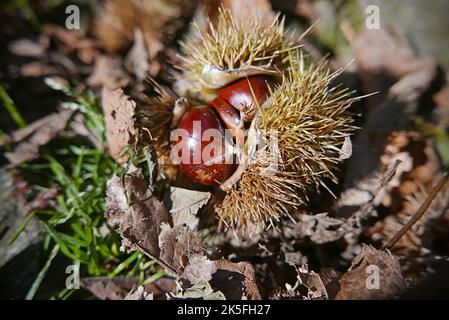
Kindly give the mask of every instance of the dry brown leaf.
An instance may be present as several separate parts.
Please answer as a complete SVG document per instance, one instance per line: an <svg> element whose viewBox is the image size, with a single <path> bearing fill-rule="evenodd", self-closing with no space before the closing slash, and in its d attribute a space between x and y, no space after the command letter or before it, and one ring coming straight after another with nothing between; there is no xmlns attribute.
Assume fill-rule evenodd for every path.
<svg viewBox="0 0 449 320"><path fill-rule="evenodd" d="M71 110L64 109L57 113L54 113L40 119L26 127L13 132L8 138L4 138L0 143L1 146L5 143L17 143L12 152L5 153L5 156L13 166L21 163L39 158L39 148L47 144L61 133L66 127L73 113Z"/></svg>
<svg viewBox="0 0 449 320"><path fill-rule="evenodd" d="M125 148L130 147L135 140L136 133L134 116L135 114L136 103L127 96L124 93L122 89L116 89L114 90L107 87L103 87L102 92L102 106L105 120L106 130L106 135L109 145L109 153L120 163L126 162L129 158L128 153L121 155Z"/></svg>
<svg viewBox="0 0 449 320"><path fill-rule="evenodd" d="M59 42L62 46L64 51L70 53L74 52L81 61L85 64L92 64L96 56L99 55L99 50L97 49L93 40L86 37L84 33L80 31L69 30L61 26L52 24L45 24L42 31L42 36L47 38L40 41L49 42L51 38Z"/></svg>
<svg viewBox="0 0 449 320"><path fill-rule="evenodd" d="M151 293L146 292L144 287L143 286L139 286L135 289L133 288L124 298L123 300L153 300L153 294Z"/></svg>
<svg viewBox="0 0 449 320"><path fill-rule="evenodd" d="M170 199L171 197L172 207L170 211L172 217L174 226L184 225L193 230L195 230L198 224L199 219L196 215L200 209L202 207L207 203L211 196L210 192L205 192L175 187L171 187L171 192Z"/></svg>
<svg viewBox="0 0 449 320"><path fill-rule="evenodd" d="M312 300L317 300L328 299L329 295L326 286L331 287L338 277L338 275L332 268L332 272L326 271L326 275L322 275L310 270L307 264L303 263L298 266L294 265L297 274L296 277L297 281L293 286L288 283L285 283L285 289L279 291L274 294L273 298L278 299L284 298L289 299Z"/></svg>
<svg viewBox="0 0 449 320"><path fill-rule="evenodd" d="M155 76L160 72L162 60L158 61L158 54L165 51L165 46L172 43L180 30L182 29L191 17L197 5L197 1L189 0L134 1L120 0L107 0L104 4L98 11L97 17L94 22L94 33L99 40L102 46L110 53L114 52L117 53L130 47L133 43L137 51L138 59L133 58L133 64L130 69L140 77L142 77L144 69L147 69L150 75ZM136 50L132 51L131 56L136 56ZM135 33L135 29L140 29L141 33ZM146 63L142 60L145 55L147 59Z"/></svg>
<svg viewBox="0 0 449 320"><path fill-rule="evenodd" d="M390 88L390 93L394 95L399 99L404 98L416 100L429 86L436 75L436 63L431 59L421 58L417 57L409 46L407 42L392 26L376 30L363 30L355 39L352 44L359 72L365 93L380 91L382 94L378 96L374 96L370 99L377 100L385 93L390 86L391 82L385 80L386 77L392 79L397 82Z"/></svg>
<svg viewBox="0 0 449 320"><path fill-rule="evenodd" d="M362 249L359 255L355 257L349 270L343 276L340 282L341 288L336 297L337 300L358 299L389 299L397 297L405 290L406 286L399 264L399 259L393 255L388 251L380 251L371 246L363 245ZM375 270L379 271L378 275L379 285L377 288Z"/></svg>
<svg viewBox="0 0 449 320"><path fill-rule="evenodd" d="M109 223L113 225L118 225L118 231L123 238L122 243L127 250L134 250L139 249L149 256L157 260L169 271L179 276L187 264L191 255L203 253L202 240L198 234L183 226L171 227L169 214L164 206L152 193L141 173L137 171L125 175L123 184L119 177L115 176L107 184L107 207L106 216Z"/></svg>
<svg viewBox="0 0 449 320"><path fill-rule="evenodd" d="M58 68L45 64L39 61L34 61L36 62L32 62L22 65L20 68L20 72L21 76L26 77L37 77L50 76L58 74L59 71Z"/></svg>
<svg viewBox="0 0 449 320"><path fill-rule="evenodd" d="M320 276L320 275L313 271L309 271L307 265L305 265L297 269L298 277L299 282L308 289L307 298L312 300L323 299L328 299L328 294L326 288L323 281Z"/></svg>
<svg viewBox="0 0 449 320"><path fill-rule="evenodd" d="M136 170L136 172L125 175L123 186L121 179L115 175L108 183L107 188L107 207L106 216L110 224L118 225L118 231L123 238L122 243L125 248L129 250L133 250L140 249L148 255L157 259L160 253L158 236L161 231L161 224L170 220L167 210L163 205L152 193L142 174Z"/></svg>
<svg viewBox="0 0 449 320"><path fill-rule="evenodd" d="M138 279L134 277L117 277L113 278L105 277L90 277L88 278L82 278L80 282L81 287L89 291L93 294L99 299L104 300L120 300L124 299L133 286L138 282Z"/></svg>
<svg viewBox="0 0 449 320"><path fill-rule="evenodd" d="M29 39L19 39L12 42L8 45L9 51L16 55L26 57L39 57L43 55L46 49L46 46L39 42L36 42Z"/></svg>
<svg viewBox="0 0 449 320"><path fill-rule="evenodd" d="M297 238L303 238L308 237L314 243L321 244L337 240L342 237L345 230L343 228L345 221L340 219L333 218L328 216L327 213L323 213L314 215L301 214L299 223L295 224L293 232Z"/></svg>
<svg viewBox="0 0 449 320"><path fill-rule="evenodd" d="M180 275L189 262L192 255L203 253L202 239L199 234L183 226L177 226L172 229L168 223L161 225L162 229L159 235L160 259L174 270L176 274Z"/></svg>
<svg viewBox="0 0 449 320"><path fill-rule="evenodd" d="M388 186L391 180L395 177L400 161L395 161L385 173L382 177L378 177L376 183L377 187L369 196L364 203L360 204L358 208L351 216L346 219L329 217L327 213L322 213L311 215L304 212L298 212L297 216L298 220L296 222L288 221L284 224L282 232L284 237L295 240L307 238L314 243L321 244L335 241L350 233L353 234L358 234L362 232L361 225L364 220L375 214L375 201L378 195L384 188Z"/></svg>
<svg viewBox="0 0 449 320"><path fill-rule="evenodd" d="M440 126L445 127L449 127L449 85L445 85L442 89L433 95L433 101L436 105L436 107L432 113L432 120Z"/></svg>
<svg viewBox="0 0 449 320"><path fill-rule="evenodd" d="M182 225L170 227L170 220L165 208L152 194L142 175L137 171L125 175L123 186L119 177L115 176L107 184L107 209L106 216L109 223L119 226L118 231L123 238L122 242L125 248L132 250L139 249L156 260L169 271L193 284L203 280L210 281L212 286L223 292L228 299L237 298L259 299L260 295L255 280L254 268L247 262L233 263L226 260L210 260L205 254L201 236L187 227Z"/></svg>
<svg viewBox="0 0 449 320"><path fill-rule="evenodd" d="M143 286L138 286L140 278L136 277L119 276L114 278L106 277L95 277L81 278L81 287L89 291L99 299L104 300L142 300L142 298L149 298L157 300L162 300L166 298L166 294L175 291L176 287L176 284L174 280L170 278L162 278Z"/></svg>
<svg viewBox="0 0 449 320"><path fill-rule="evenodd" d="M396 131L389 135L381 160L382 164L388 164L398 158L403 161L395 178L383 191L381 203L383 207L384 218L371 227L364 231L364 235L380 243L386 243L410 218L433 187L435 179L441 175L439 162L431 140L423 137L418 132ZM427 246L429 240L423 242L422 238L429 226L428 224L431 219L437 219L442 215L447 204L440 202L438 206L436 202L413 227L399 241L394 247L395 253L409 257L401 262L404 272L410 269L415 269L417 260L413 257L422 257L428 254Z"/></svg>
<svg viewBox="0 0 449 320"><path fill-rule="evenodd" d="M136 78L140 81L144 79L148 76L149 66L149 54L146 46L144 40L144 36L140 28L136 28L134 31L134 41L133 45L125 58L124 65L127 70L136 76Z"/></svg>
<svg viewBox="0 0 449 320"><path fill-rule="evenodd" d="M365 115L366 121L362 129L353 141L355 147L352 156L349 160L348 167L344 182L344 189L338 206L348 213L352 212L356 206L366 201L370 194L376 187L377 177L384 172L380 158L384 151L386 139L391 132L399 130L415 115L421 98L431 86L432 82L437 75L435 63L430 59L420 58L415 55L404 39L391 28L383 28L379 30L364 30L351 42L364 92L368 94L379 92L365 99L366 109Z"/></svg>
<svg viewBox="0 0 449 320"><path fill-rule="evenodd" d="M234 263L224 259L214 261L217 271L213 274L210 282L212 286L220 291L225 295L226 299L236 299L240 300L242 299L259 300L261 297L256 281L254 269L252 265L246 262L242 262Z"/></svg>
<svg viewBox="0 0 449 320"><path fill-rule="evenodd" d="M181 277L182 278L187 280L193 285L197 284L199 281L204 280L209 281L212 279L212 275L217 271L215 262L210 260L204 255L192 255L189 259L189 264L185 267Z"/></svg>
<svg viewBox="0 0 449 320"><path fill-rule="evenodd" d="M127 86L131 80L130 76L123 70L122 65L122 61L120 57L116 57L107 55L98 55L95 60L95 62L92 73L86 81L88 85L97 87L101 87L105 86L114 89Z"/></svg>

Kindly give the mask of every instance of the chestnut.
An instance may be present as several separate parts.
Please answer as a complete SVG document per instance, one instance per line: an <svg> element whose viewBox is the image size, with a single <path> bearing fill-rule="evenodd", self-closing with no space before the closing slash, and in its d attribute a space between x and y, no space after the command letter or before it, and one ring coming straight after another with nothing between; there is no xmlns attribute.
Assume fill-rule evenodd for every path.
<svg viewBox="0 0 449 320"><path fill-rule="evenodd" d="M256 110L256 103L263 104L269 93L269 88L274 82L272 78L264 75L257 75L240 79L218 90L218 97L213 100L208 107L204 106L196 106L185 113L179 122L177 128L183 129L186 135L174 142L174 153L178 152L177 157L182 159L179 163L182 170L189 178L201 184L212 185L225 181L233 174L237 167L232 148L232 137L239 142L245 141L240 115L242 113L244 120L250 120ZM231 137L226 136L225 128L229 129Z"/></svg>
<svg viewBox="0 0 449 320"><path fill-rule="evenodd" d="M185 134L180 136L178 140L174 142L173 151L178 153L176 156L182 160L179 163L180 167L186 176L198 183L211 186L223 181L230 177L236 169L237 165L233 158L232 143L229 138L225 134L225 129L221 121L217 115L212 109L205 106L198 106L192 108L184 114L176 128L183 130Z"/></svg>
<svg viewBox="0 0 449 320"><path fill-rule="evenodd" d="M246 117L244 120L246 121L253 117L256 110L256 104L254 98L259 104L263 104L269 93L269 89L274 83L273 78L265 75L255 75L240 79L218 90L218 97L222 99L238 110L242 111Z"/></svg>
<svg viewBox="0 0 449 320"><path fill-rule="evenodd" d="M240 124L240 116L237 110L233 108L230 104L218 96L217 98L210 103L210 107L214 109L220 117L224 124L226 128L230 130L234 137L237 135L236 131L239 130Z"/></svg>

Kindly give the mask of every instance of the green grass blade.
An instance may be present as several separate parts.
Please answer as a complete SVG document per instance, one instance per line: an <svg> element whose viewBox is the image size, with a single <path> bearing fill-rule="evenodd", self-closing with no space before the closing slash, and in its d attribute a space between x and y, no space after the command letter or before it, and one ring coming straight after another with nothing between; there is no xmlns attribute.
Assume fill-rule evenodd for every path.
<svg viewBox="0 0 449 320"><path fill-rule="evenodd" d="M5 108L8 112L11 117L20 128L26 127L26 123L24 119L20 113L12 100L4 88L0 85L0 100Z"/></svg>
<svg viewBox="0 0 449 320"><path fill-rule="evenodd" d="M26 295L25 300L32 300L46 275L50 267L52 262L58 253L60 247L56 244L53 248L48 259L47 260L44 266L39 273Z"/></svg>
<svg viewBox="0 0 449 320"><path fill-rule="evenodd" d="M140 253L140 252L137 251L129 257L115 268L110 275L113 277L117 276L117 275L125 269L135 260L139 257Z"/></svg>
<svg viewBox="0 0 449 320"><path fill-rule="evenodd" d="M31 212L25 219L18 229L10 239L8 242L8 246L13 244L15 241L27 226L35 214L35 212Z"/></svg>

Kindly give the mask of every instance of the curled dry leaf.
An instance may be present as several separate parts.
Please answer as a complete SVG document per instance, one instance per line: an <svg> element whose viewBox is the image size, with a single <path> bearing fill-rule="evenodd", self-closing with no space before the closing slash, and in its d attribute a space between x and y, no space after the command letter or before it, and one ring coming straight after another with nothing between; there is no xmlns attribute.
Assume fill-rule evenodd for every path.
<svg viewBox="0 0 449 320"><path fill-rule="evenodd" d="M383 218L364 231L364 236L368 237L373 241L384 244L395 235L424 201L434 186L434 180L442 174L439 162L432 141L423 137L420 133L412 131L394 131L388 137L381 160L382 164L387 164L399 158L402 162L395 177L379 196L382 206ZM399 241L394 248L395 253L409 258L401 260L401 265L404 275L416 278L421 271L425 271L429 266L429 261L425 260L429 252L428 248L433 246L432 242L434 237L429 235L432 220L435 221L440 218L447 206L443 192L440 197L442 201L435 201L427 211Z"/></svg>
<svg viewBox="0 0 449 320"><path fill-rule="evenodd" d="M0 145L9 144L15 144L14 148L12 152L5 153L5 156L12 165L17 165L27 161L33 160L39 157L39 148L47 144L64 131L73 113L71 110L64 109L57 113L53 113L38 120L25 127L14 132L9 136L0 141Z"/></svg>
<svg viewBox="0 0 449 320"><path fill-rule="evenodd" d="M388 251L380 251L371 246L363 245L362 249L359 255L355 257L350 268L342 277L340 282L341 288L337 294L336 299L340 300L355 299L389 299L397 297L405 290L406 286L399 264L399 259Z"/></svg>
<svg viewBox="0 0 449 320"><path fill-rule="evenodd" d="M107 0L102 7L99 8L97 16L94 21L94 34L99 40L101 45L109 52L119 52L130 47L134 42L134 48L130 54L131 60L134 60L131 70L136 72L139 78L143 75L143 70L137 69L143 66L139 63L144 63L145 67L153 77L158 74L161 66L162 60L158 60L158 55L160 52L164 53L165 46L172 44L176 37L178 32L183 28L192 15L197 5L197 1L189 0L131 1L125 0ZM141 29L140 33L135 32L136 29ZM143 61L144 55L147 61ZM138 60L134 58L138 56Z"/></svg>
<svg viewBox="0 0 449 320"><path fill-rule="evenodd" d="M134 43L132 47L126 56L124 64L128 71L135 75L138 80L142 80L146 78L149 70L149 59L147 49L145 45L144 38L142 31L138 27L134 31Z"/></svg>
<svg viewBox="0 0 449 320"><path fill-rule="evenodd" d="M124 93L122 89L111 89L107 87L103 87L102 92L102 106L105 120L106 130L106 135L109 145L109 153L120 163L126 162L129 158L128 154L121 154L126 148L131 146L135 140L136 134L134 117L135 113L136 103L127 96Z"/></svg>

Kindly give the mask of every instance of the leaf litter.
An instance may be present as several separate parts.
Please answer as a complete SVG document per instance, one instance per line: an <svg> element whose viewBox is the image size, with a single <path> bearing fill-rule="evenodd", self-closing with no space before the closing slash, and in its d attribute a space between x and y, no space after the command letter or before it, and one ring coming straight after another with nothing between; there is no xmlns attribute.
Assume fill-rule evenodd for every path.
<svg viewBox="0 0 449 320"><path fill-rule="evenodd" d="M364 31L355 36L350 43L356 60L356 71L365 94L380 92L365 99L363 128L355 137L346 139L341 149L341 158L350 160L341 177L341 190L328 207L319 206L299 210L293 216L294 221L288 220L262 234L257 231L247 237L253 240L235 239L235 234L211 235L200 223L200 213L211 197L209 192L195 191L176 186L171 188L162 196L156 193L157 183L147 178L142 169L129 164L125 174L112 176L107 185L106 217L109 225L116 228L122 239L122 249L129 251L141 251L158 262L169 273L170 285L160 289L155 286L139 286L137 279L84 279L83 285L101 299L128 299L141 300L157 298L246 299L259 299L263 297L297 299L382 299L398 297L423 272L414 270L418 264L424 264L426 273L431 271L431 248L424 246L429 233L441 234L435 224L449 224L447 212L447 190L443 190L423 218L390 251L377 249L393 237L414 211L428 196L433 186L431 177L442 175L443 170L431 140L411 129L406 122L415 118L422 98L430 90L437 76L437 67L432 59L417 57L403 38L391 28L377 32ZM10 44L8 48L14 55L41 60L21 67L23 76L58 75L68 79L71 75L87 77L86 83L101 94L109 152L124 167L140 138L135 117L143 90L142 81L148 75L164 77L165 65L160 52L172 50L172 40L165 41L127 15L126 10L119 14L116 5L121 1L108 1L97 19L96 36L101 40L99 44L82 33L72 33L53 25L46 26L38 40L20 39ZM1 138L1 145L12 144L15 149L6 155L13 166L39 157L39 148L60 135L73 120L72 111L62 110ZM132 20L130 30L117 30L105 35L101 19L108 15L119 16L122 21ZM374 265L380 268L380 290L366 290L367 268ZM431 115L445 114L444 89L433 95L437 106ZM271 7L266 1L259 1L262 14L272 14ZM174 30L164 24L170 15L159 18L171 38ZM55 196L42 194L36 203L51 200ZM235 1L225 1L225 6L239 8ZM432 122L444 125L444 117L438 117ZM191 15L194 9L189 6L183 18ZM195 16L205 15L200 5ZM309 17L317 14L309 4ZM127 54L123 57L119 53L124 47ZM305 14L294 9L291 14Z"/></svg>

